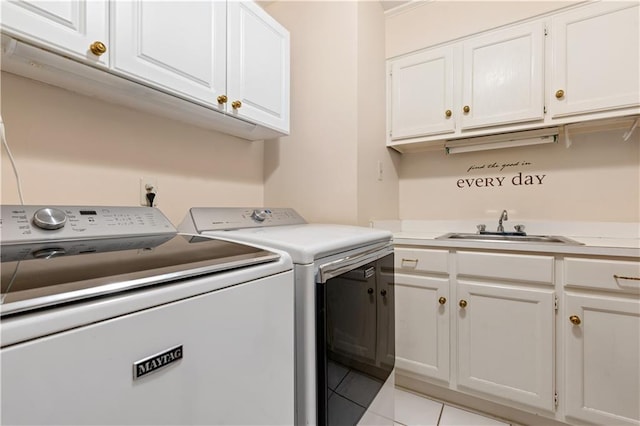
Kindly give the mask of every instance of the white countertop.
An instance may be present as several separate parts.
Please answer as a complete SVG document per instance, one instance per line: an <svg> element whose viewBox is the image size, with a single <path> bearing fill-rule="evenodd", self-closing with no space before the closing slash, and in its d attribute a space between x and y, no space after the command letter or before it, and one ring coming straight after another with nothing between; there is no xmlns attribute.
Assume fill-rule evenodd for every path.
<svg viewBox="0 0 640 426"><path fill-rule="evenodd" d="M525 224L527 235L550 235L568 237L582 245L574 245L554 243L457 240L440 240L435 238L451 232L475 233L477 223L485 223L481 221L426 221L402 220L400 221L376 221L371 223L373 227L392 231L394 244L403 245L425 246L439 248L452 248L514 251L585 255L635 257L640 258L640 223L560 222L518 221ZM487 229L491 229L488 223Z"/></svg>

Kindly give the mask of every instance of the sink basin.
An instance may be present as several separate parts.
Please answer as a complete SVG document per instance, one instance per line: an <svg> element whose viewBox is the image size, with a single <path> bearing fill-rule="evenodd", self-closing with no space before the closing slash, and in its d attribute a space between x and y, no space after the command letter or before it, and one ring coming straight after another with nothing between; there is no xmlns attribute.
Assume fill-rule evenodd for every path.
<svg viewBox="0 0 640 426"><path fill-rule="evenodd" d="M525 235L515 235L512 233L505 233L501 234L497 233L487 234L463 233L448 233L435 238L439 240L466 240L473 241L496 242L545 243L571 245L582 245L582 243L560 236Z"/></svg>

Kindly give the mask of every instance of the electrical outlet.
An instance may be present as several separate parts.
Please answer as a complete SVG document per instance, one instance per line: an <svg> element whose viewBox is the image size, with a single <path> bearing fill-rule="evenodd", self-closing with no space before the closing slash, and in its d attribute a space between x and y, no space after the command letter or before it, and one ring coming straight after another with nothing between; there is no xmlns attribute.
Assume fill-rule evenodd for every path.
<svg viewBox="0 0 640 426"><path fill-rule="evenodd" d="M156 178L140 178L140 184L139 188L140 196L140 205L145 206L149 206L149 202L147 196L150 192L155 194L155 197L153 201L153 206L157 206L158 202L158 186Z"/></svg>

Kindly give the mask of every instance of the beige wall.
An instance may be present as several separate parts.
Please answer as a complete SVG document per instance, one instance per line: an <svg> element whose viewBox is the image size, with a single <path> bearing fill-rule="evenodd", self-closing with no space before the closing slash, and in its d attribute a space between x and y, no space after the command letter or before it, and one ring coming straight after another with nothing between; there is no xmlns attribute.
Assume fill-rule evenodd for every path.
<svg viewBox="0 0 640 426"><path fill-rule="evenodd" d="M357 189L358 201L358 224L365 225L372 219L397 218L399 203L397 170L401 155L385 147L386 118L385 97L385 83L386 79L384 49L384 16L380 11L379 2L358 2L358 71L357 75L358 89L358 185ZM382 168L382 177L379 176L379 162Z"/></svg>
<svg viewBox="0 0 640 426"><path fill-rule="evenodd" d="M390 58L424 48L525 19L577 3L577 1L472 1L445 1L439 0L416 2L413 6L400 13L390 13L386 20L386 57Z"/></svg>
<svg viewBox="0 0 640 426"><path fill-rule="evenodd" d="M372 218L397 217L397 175L391 158L394 154L384 148L384 17L378 2L288 1L271 3L266 10L291 32L291 136L265 144L265 204L272 206L290 206L296 208L308 221L367 225ZM384 181L377 181L377 161L383 162Z"/></svg>
<svg viewBox="0 0 640 426"><path fill-rule="evenodd" d="M190 206L232 206L261 205L263 201L263 142L250 142L104 102L10 74L1 73L1 112L6 128L6 134L19 170L26 204L139 205L139 177L156 177L159 186L158 207L175 223L181 221ZM3 149L2 154L2 204L19 203L13 171Z"/></svg>
<svg viewBox="0 0 640 426"><path fill-rule="evenodd" d="M595 133L574 135L570 149L563 143L449 155L442 152L428 152L403 156L400 177L400 219L464 219L487 218L487 225L493 226L502 210L509 209L511 222L521 219L538 220L636 222L640 219L640 132L636 131L631 139L624 143L622 136L626 129ZM493 178L490 185L485 178ZM527 185L527 175L532 177Z"/></svg>

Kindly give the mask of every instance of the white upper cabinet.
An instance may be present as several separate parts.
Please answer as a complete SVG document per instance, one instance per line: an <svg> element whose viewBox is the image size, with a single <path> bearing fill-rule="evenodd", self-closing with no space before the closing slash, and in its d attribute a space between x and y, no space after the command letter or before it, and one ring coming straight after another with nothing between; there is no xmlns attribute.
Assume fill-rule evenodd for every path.
<svg viewBox="0 0 640 426"><path fill-rule="evenodd" d="M544 119L544 26L542 22L534 22L472 38L463 43L463 81L461 121L461 128L464 129Z"/></svg>
<svg viewBox="0 0 640 426"><path fill-rule="evenodd" d="M289 95L290 41L289 32L277 22L259 6L252 2L228 2L228 24L227 31L228 47L227 94L228 100L227 111L239 117L280 130L285 133L289 133Z"/></svg>
<svg viewBox="0 0 640 426"><path fill-rule="evenodd" d="M66 1L2 1L3 48L3 60L2 69L82 93L167 116L252 140L269 139L289 133L290 44L288 31L253 1L70 0ZM103 73L79 64L79 62L101 64ZM44 66L30 68L24 65L33 62ZM67 56L77 60L68 62Z"/></svg>
<svg viewBox="0 0 640 426"><path fill-rule="evenodd" d="M389 60L387 66L389 71L387 93L387 145L401 151L413 151L460 139L520 132L599 119L609 119L640 114L640 4L636 2L603 1L581 4L523 22L465 37L461 39Z"/></svg>
<svg viewBox="0 0 640 426"><path fill-rule="evenodd" d="M454 48L450 46L431 50L397 60L390 63L390 139L394 140L431 135L451 133L455 131L455 120L453 116L454 102L454 77L453 72Z"/></svg>
<svg viewBox="0 0 640 426"><path fill-rule="evenodd" d="M183 2L132 0L112 2L113 68L125 75L141 82L151 82L166 91L211 106L218 106L217 97L225 93L226 71L226 2Z"/></svg>
<svg viewBox="0 0 640 426"><path fill-rule="evenodd" d="M106 0L28 1L1 1L1 28L4 33L20 38L27 38L33 43L39 46L61 52L67 55L86 62L108 66L109 62L108 15L108 4Z"/></svg>
<svg viewBox="0 0 640 426"><path fill-rule="evenodd" d="M389 62L388 99L388 114L389 140L391 145L407 140L425 138L429 140L447 139L466 136L469 130L486 129L496 126L544 120L544 55L545 37L544 24L539 21L490 32L459 42L409 55Z"/></svg>
<svg viewBox="0 0 640 426"><path fill-rule="evenodd" d="M114 69L142 82L151 82L174 94L185 97L247 121L258 123L285 133L289 132L289 32L253 2L154 2L136 0L113 2L115 47Z"/></svg>
<svg viewBox="0 0 640 426"><path fill-rule="evenodd" d="M636 2L603 2L590 5L555 16L552 20L553 68L549 87L550 111L553 118L577 114L591 113L615 109L637 107L640 103L640 5Z"/></svg>

